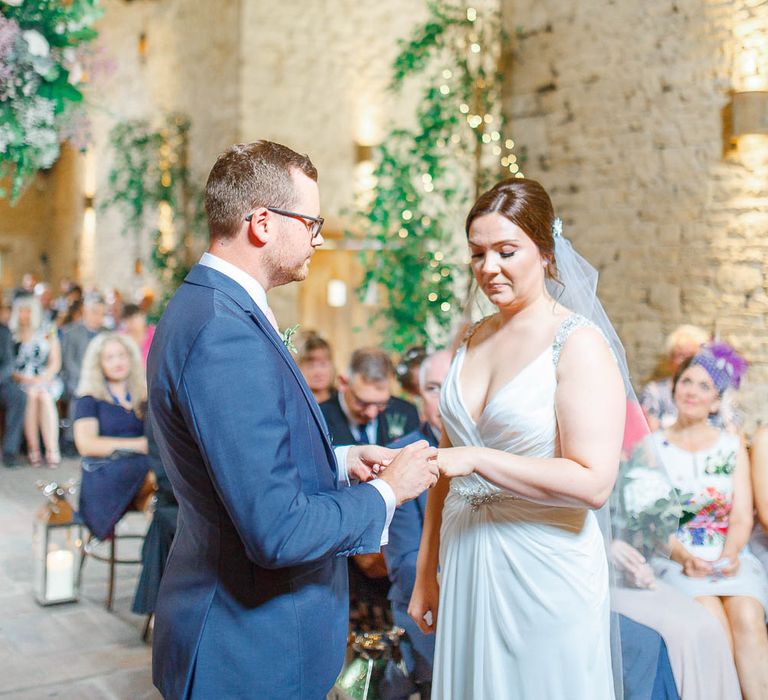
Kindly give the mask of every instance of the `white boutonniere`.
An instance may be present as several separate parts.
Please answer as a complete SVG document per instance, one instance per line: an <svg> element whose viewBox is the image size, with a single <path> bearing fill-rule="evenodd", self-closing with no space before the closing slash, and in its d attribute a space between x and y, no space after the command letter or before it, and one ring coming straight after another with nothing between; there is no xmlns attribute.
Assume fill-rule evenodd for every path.
<svg viewBox="0 0 768 700"><path fill-rule="evenodd" d="M287 349L294 354L297 354L297 348L293 342L293 338L296 334L298 332L299 324L295 324L294 326L290 327L285 330L281 332L281 339Z"/></svg>
<svg viewBox="0 0 768 700"><path fill-rule="evenodd" d="M391 440L397 439L403 436L405 430L406 416L402 414L396 413L387 417L388 433L388 438Z"/></svg>

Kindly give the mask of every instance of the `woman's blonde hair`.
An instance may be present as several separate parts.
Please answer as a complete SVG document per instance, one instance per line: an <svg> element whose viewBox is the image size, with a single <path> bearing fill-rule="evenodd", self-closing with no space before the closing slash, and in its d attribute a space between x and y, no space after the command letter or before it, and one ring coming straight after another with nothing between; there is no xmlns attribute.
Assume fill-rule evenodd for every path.
<svg viewBox="0 0 768 700"><path fill-rule="evenodd" d="M128 336L114 332L99 333L89 344L83 359L80 379L75 396L92 396L97 399L111 401L101 363L102 351L108 342L117 342L121 344L129 355L131 366L130 374L127 379L128 390L135 410L140 410L147 397L146 378L143 364L139 348L133 339Z"/></svg>
<svg viewBox="0 0 768 700"><path fill-rule="evenodd" d="M671 354L675 349L683 345L689 345L700 346L709 341L710 337L706 330L698 326L687 324L683 324L674 329L667 337L665 343L665 349L667 354Z"/></svg>
<svg viewBox="0 0 768 700"><path fill-rule="evenodd" d="M30 308L30 328L32 332L36 332L41 327L42 321L42 308L38 299L30 295L23 295L18 297L13 301L11 314L8 325L14 337L18 340L19 324L19 313L22 308Z"/></svg>

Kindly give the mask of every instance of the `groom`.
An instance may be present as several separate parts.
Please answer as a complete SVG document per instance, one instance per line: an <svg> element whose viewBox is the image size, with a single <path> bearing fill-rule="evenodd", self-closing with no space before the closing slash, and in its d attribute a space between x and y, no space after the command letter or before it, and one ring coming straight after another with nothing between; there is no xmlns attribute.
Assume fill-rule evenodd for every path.
<svg viewBox="0 0 768 700"><path fill-rule="evenodd" d="M171 300L158 327L149 357L149 412L163 461L179 504L179 526L163 578L156 610L153 657L154 682L166 698L252 698L321 700L330 689L343 663L348 609L346 556L380 551L395 507L433 485L437 477L433 449L423 442L397 452L370 445L332 449L322 414L279 334L275 318L267 303L266 290L306 278L311 256L322 243L317 172L308 158L278 144L263 141L233 146L216 160L204 190L211 245Z"/></svg>

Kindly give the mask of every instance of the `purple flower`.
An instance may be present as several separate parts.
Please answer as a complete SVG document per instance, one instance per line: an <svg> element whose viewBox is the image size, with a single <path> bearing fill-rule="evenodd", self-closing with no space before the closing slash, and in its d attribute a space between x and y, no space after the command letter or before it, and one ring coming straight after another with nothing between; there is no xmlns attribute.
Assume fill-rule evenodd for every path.
<svg viewBox="0 0 768 700"><path fill-rule="evenodd" d="M6 18L0 13L0 83L7 82L13 74L14 68L14 62L11 58L16 42L20 35L20 28L18 24L15 20Z"/></svg>

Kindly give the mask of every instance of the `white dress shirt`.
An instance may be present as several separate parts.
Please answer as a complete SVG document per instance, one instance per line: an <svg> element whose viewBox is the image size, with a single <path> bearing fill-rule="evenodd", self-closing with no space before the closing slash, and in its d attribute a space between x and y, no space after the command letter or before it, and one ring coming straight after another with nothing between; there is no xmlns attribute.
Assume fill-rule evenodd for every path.
<svg viewBox="0 0 768 700"><path fill-rule="evenodd" d="M216 270L242 286L266 317L272 313L268 305L266 291L256 279L240 268L225 260L208 252L204 252L200 260L200 264ZM383 498L386 508L386 519L381 538L381 546L388 544L388 532L396 507L396 497L392 488L384 481L377 478L367 484L376 489ZM337 479L340 484L350 485L347 463L348 455L351 446L339 446L334 449L337 466Z"/></svg>

